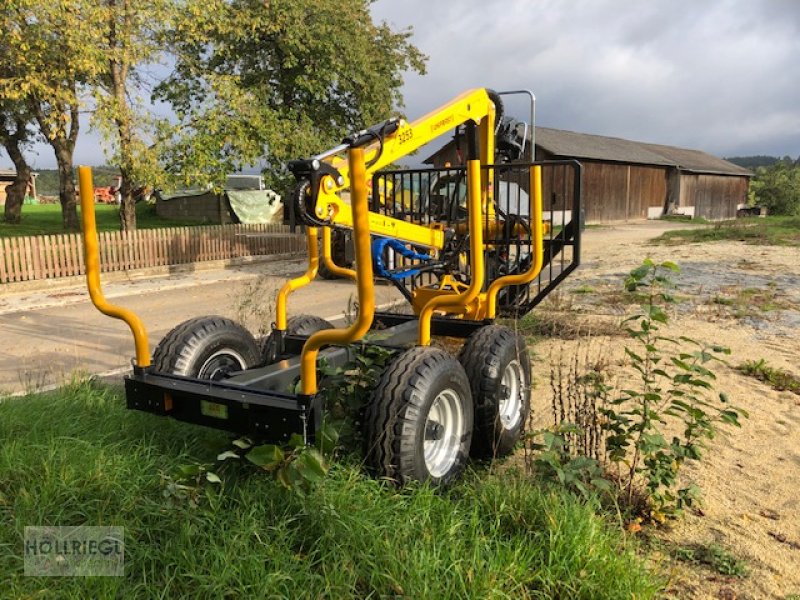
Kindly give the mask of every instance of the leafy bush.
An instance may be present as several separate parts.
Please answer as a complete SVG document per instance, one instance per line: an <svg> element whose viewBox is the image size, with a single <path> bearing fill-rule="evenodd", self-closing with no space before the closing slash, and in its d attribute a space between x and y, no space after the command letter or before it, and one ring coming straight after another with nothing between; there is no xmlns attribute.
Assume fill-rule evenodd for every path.
<svg viewBox="0 0 800 600"><path fill-rule="evenodd" d="M535 446L530 463L536 471L582 493L608 489L611 483L617 491L615 498L641 516L659 522L676 515L695 501L699 490L695 484L679 487L679 473L685 462L700 460L708 440L713 438L721 425L739 425L739 419L745 412L729 405L726 394L713 390L716 378L709 365L731 351L718 345L701 343L685 336L674 338L663 335L660 330L670 321L665 306L675 301L669 289L674 285L667 274L680 272L678 266L668 261L657 265L648 259L625 278L624 287L628 293L643 295L640 311L622 322L632 343L624 350L637 377L623 389L613 389L603 370L595 368L579 375L577 363L572 367L569 386L553 386L555 427L548 432L535 432L543 437L544 442ZM668 440L668 429L679 431Z"/></svg>
<svg viewBox="0 0 800 600"><path fill-rule="evenodd" d="M750 199L753 203L767 207L769 214L778 215L800 215L800 164L794 164L790 161L782 160L768 167L760 167L756 169L756 177L751 181L750 190Z"/></svg>

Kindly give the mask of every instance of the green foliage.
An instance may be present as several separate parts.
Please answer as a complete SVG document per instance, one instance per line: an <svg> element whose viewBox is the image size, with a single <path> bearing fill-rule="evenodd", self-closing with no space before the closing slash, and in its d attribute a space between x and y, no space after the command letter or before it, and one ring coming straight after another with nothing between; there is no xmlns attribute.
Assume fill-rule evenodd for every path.
<svg viewBox="0 0 800 600"><path fill-rule="evenodd" d="M790 160L781 160L768 167L759 167L756 171L756 176L750 183L750 199L752 203L764 206L768 209L769 214L776 215L800 215L800 164L794 163Z"/></svg>
<svg viewBox="0 0 800 600"><path fill-rule="evenodd" d="M562 409L554 408L561 421L549 433L532 462L538 471L583 493L604 489L597 484L602 466L608 481L616 486L615 500L640 516L659 522L679 514L696 501L700 490L694 483L679 488L679 474L685 463L702 459L707 443L723 425L739 426L739 418L746 415L744 411L730 405L726 393L715 391L715 376L710 367L731 351L715 344L704 344L685 336L674 338L663 335L660 330L670 322L667 306L673 302L671 273L679 273L679 267L669 260L658 264L647 258L640 266L632 270L623 282L627 293L640 295L643 301L638 312L622 321L632 343L625 348L626 357L638 376L619 391L610 387L602 370L595 370L580 377L584 416L579 423L569 423L566 419L575 417L575 411L564 410L566 393L554 388ZM595 439L588 449L585 444L576 452L575 434ZM669 438L666 430L678 431ZM574 398L565 403L574 405Z"/></svg>
<svg viewBox="0 0 800 600"><path fill-rule="evenodd" d="M671 554L678 560L695 565L702 565L707 567L719 574L728 577L743 578L747 576L749 571L745 562L736 557L717 544L701 545L696 545L676 547Z"/></svg>
<svg viewBox="0 0 800 600"><path fill-rule="evenodd" d="M768 216L759 218L745 218L717 223L709 227L694 227L686 229L667 231L653 241L654 243L673 245L689 243L724 241L741 241L749 244L766 245L783 245L800 246L800 217L790 217Z"/></svg>
<svg viewBox="0 0 800 600"><path fill-rule="evenodd" d="M611 484L606 477L599 460L593 457L572 454L568 437L572 435L586 435L579 427L566 423L562 423L551 429L544 429L531 432L526 436L533 441L526 446L535 453L530 457L529 464L540 477L557 483L570 491L575 492L587 499L598 492L607 492L611 490ZM541 442L535 441L541 437Z"/></svg>
<svg viewBox="0 0 800 600"><path fill-rule="evenodd" d="M738 370L746 375L757 379L768 384L774 389L780 391L790 391L796 394L800 395L800 377L781 369L776 368L769 366L763 358L762 359L746 361L739 366Z"/></svg>
<svg viewBox="0 0 800 600"><path fill-rule="evenodd" d="M342 3L334 0L231 0L189 0L166 41L176 57L173 76L157 88L158 97L172 104L179 122L161 132L172 144L165 157L173 170L196 182L222 182L225 174L267 158L266 172L273 177L286 175L283 166L287 160L316 153L339 142L345 133L386 119L401 101L402 74L409 69L423 73L425 57L409 42L410 31L394 32L386 23L373 23L368 0Z"/></svg>
<svg viewBox="0 0 800 600"><path fill-rule="evenodd" d="M383 371L396 352L376 345L364 345L356 349L353 361L344 367L334 368L323 366L321 372L324 384L321 389L326 413L326 419L336 433L344 448L352 450L361 448L361 424L365 406Z"/></svg>
<svg viewBox="0 0 800 600"><path fill-rule="evenodd" d="M290 494L243 459L228 458L214 472L225 470L222 484L199 480L204 492L197 505L164 496L163 472L176 474L175 464L209 464L228 445L227 434L125 409L121 390L83 383L48 394L0 402L0 575L6 597L121 598L376 598L393 595L411 598L653 598L661 583L621 533L594 515L594 507L558 490L547 489L510 474L468 477L444 493L422 485L398 491L395 487L363 476L358 465L338 464L308 495ZM22 567L23 527L31 525L121 525L125 527L125 573L124 577L25 578Z"/></svg>
<svg viewBox="0 0 800 600"><path fill-rule="evenodd" d="M653 519L661 520L666 516L675 515L694 503L699 490L694 484L677 489L679 471L685 462L701 459L707 440L713 439L720 425L725 424L739 426L739 417L747 415L740 409L730 406L726 394L714 391L716 377L709 367L723 355L730 355L730 350L715 344L704 344L685 336L676 339L662 335L659 329L668 323L669 317L665 307L674 300L671 290L674 285L668 274L680 272L676 263L667 261L657 265L647 258L641 266L631 271L623 284L628 292L647 291L647 301L641 305L641 311L625 320L626 330L636 346L624 349L639 377L638 386L622 390L601 413L608 420L604 426L609 435L605 441L610 462L627 467L619 481L631 501L639 477L643 480ZM682 431L668 440L663 433L665 425L678 424Z"/></svg>

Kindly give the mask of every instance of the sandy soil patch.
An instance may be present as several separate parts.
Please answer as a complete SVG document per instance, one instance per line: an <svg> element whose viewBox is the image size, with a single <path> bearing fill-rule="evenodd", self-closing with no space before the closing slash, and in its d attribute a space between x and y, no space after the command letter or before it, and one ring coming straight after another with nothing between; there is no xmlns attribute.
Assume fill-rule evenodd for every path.
<svg viewBox="0 0 800 600"><path fill-rule="evenodd" d="M731 347L730 366L717 366L718 390L727 392L732 402L750 413L740 429L727 428L713 443L704 463L687 467L685 477L701 485L703 505L656 535L665 549L716 545L745 563L749 575L743 578L725 576L712 570L672 559L665 551L662 565L671 575L667 595L688 598L800 598L800 493L797 488L800 472L800 397L790 392L779 392L736 371L735 366L747 360L763 359L770 365L800 375L800 248L751 246L736 241L666 247L648 243L669 225L650 223L588 230L584 238L583 266L542 309L590 323L616 323L630 308L619 293L624 275L648 256L657 261L671 260L681 265L677 293L680 303L675 307L667 333L688 335L698 341L719 343ZM549 426L551 394L547 381L549 357L575 351L585 341L550 338L535 345L538 385L534 395L534 427ZM592 339L593 351L612 364L624 364L625 337L603 336Z"/></svg>

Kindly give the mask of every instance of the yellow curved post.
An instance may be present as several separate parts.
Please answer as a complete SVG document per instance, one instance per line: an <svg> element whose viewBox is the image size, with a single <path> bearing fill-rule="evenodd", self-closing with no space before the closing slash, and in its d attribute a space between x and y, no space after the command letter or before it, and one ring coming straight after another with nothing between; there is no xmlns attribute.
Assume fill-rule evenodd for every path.
<svg viewBox="0 0 800 600"><path fill-rule="evenodd" d="M501 288L511 285L528 284L538 276L542 268L543 262L543 239L541 166L534 166L530 172L530 188L533 192L530 198L531 205L530 209L533 244L533 260L529 269L524 273L506 275L493 281L487 290L487 317L493 319L496 315L496 299Z"/></svg>
<svg viewBox="0 0 800 600"><path fill-rule="evenodd" d="M103 295L100 282L100 268L99 247L96 224L94 201L94 191L91 168L82 165L79 169L79 182L84 251L87 285L91 300L95 306L101 313L124 321L130 328L134 338L136 355L136 366L141 367L148 367L152 361L149 352L147 333L142 321L136 314L129 310L109 303Z"/></svg>
<svg viewBox="0 0 800 600"><path fill-rule="evenodd" d="M318 241L318 229L315 227L306 227L308 262L308 267L305 273L301 276L288 281L284 284L278 293L276 303L276 329L285 331L287 326L287 302L289 294L296 290L309 284L317 275L319 264Z"/></svg>
<svg viewBox="0 0 800 600"><path fill-rule="evenodd" d="M333 274L340 277L345 277L356 281L356 273L354 270L336 265L332 259L331 236L331 227L322 227L322 259L327 269Z"/></svg>
<svg viewBox="0 0 800 600"><path fill-rule="evenodd" d="M375 308L374 284L371 253L365 165L363 148L351 148L348 153L351 178L351 200L353 212L353 233L357 266L356 277L358 294L359 310L355 322L349 327L341 329L323 330L312 335L305 343L301 355L301 393L307 395L314 395L317 391L317 368L316 364L319 351L323 346L333 344L347 344L358 340L366 334L372 324Z"/></svg>
<svg viewBox="0 0 800 600"><path fill-rule="evenodd" d="M432 298L422 309L419 316L419 345L429 345L431 340L430 325L434 311L439 310L447 312L462 312L466 310L467 306L477 298L483 285L484 275L483 211L481 209L482 198L481 187L481 164L479 160L469 160L467 164L469 232L470 238L470 283L467 289L456 295L443 295Z"/></svg>

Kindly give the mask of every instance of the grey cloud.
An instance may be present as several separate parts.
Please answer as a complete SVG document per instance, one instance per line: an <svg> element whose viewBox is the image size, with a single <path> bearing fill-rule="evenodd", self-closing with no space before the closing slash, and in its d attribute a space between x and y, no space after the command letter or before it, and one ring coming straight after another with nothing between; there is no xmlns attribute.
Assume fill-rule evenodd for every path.
<svg viewBox="0 0 800 600"><path fill-rule="evenodd" d="M408 76L405 87L406 114L417 117L468 87L485 86L501 89L530 87L538 94L538 123L547 126L697 148L723 155L747 153L800 154L800 79L796 65L800 52L800 2L789 0L638 1L630 0L543 0L434 2L418 0L379 0L373 6L374 15L399 27L414 26L414 41L430 58L427 77Z"/></svg>

